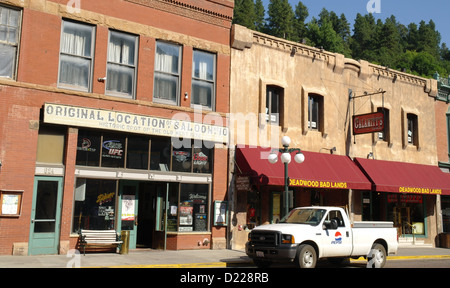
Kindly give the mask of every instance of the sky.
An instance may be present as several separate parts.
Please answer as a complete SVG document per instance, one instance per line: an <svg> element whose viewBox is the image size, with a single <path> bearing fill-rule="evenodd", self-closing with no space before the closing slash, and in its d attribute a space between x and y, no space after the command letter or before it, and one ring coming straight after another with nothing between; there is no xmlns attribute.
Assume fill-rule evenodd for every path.
<svg viewBox="0 0 450 288"><path fill-rule="evenodd" d="M384 20L394 14L398 22L406 26L412 23L418 24L423 20L427 23L432 19L436 25L436 30L440 32L441 36L441 44L446 43L450 48L450 0L357 0L301 0L304 5L308 8L309 16L306 21L307 23L313 17L317 18L323 7L329 11L333 11L339 16L343 13L350 24L353 34L353 26L357 13L364 15L369 13L367 9L368 3L370 9L372 9L374 18ZM294 10L299 0L288 0ZM264 5L267 13L269 0L263 0Z"/></svg>

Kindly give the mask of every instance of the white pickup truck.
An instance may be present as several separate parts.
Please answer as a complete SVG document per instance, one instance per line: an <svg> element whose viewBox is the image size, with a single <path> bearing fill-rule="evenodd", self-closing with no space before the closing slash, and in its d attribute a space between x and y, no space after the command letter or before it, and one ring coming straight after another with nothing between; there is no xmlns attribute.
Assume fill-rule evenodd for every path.
<svg viewBox="0 0 450 288"><path fill-rule="evenodd" d="M315 268L318 259L327 258L332 262L337 264L351 258L368 257L368 266L380 268L384 266L386 261L386 254L397 254L398 244L397 231L392 222L355 222L351 224L344 209L337 207L330 207L314 206L293 209L288 216L276 224L263 225L255 228L249 233L249 240L246 244L246 253L258 267L267 267L274 262L295 262L300 268Z"/></svg>

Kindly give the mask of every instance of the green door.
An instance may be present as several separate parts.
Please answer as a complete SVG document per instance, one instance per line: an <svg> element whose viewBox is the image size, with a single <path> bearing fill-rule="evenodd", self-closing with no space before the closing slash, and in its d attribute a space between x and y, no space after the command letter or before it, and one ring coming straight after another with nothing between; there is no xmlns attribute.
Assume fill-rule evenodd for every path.
<svg viewBox="0 0 450 288"><path fill-rule="evenodd" d="M29 245L29 255L48 254L58 254L60 231L61 204L62 200L62 178L58 177L35 177L31 218Z"/></svg>
<svg viewBox="0 0 450 288"><path fill-rule="evenodd" d="M121 181L119 191L120 197L118 227L118 231L126 230L130 231L129 245L129 249L135 249L136 247L137 234L138 216L138 192L139 182L135 181Z"/></svg>

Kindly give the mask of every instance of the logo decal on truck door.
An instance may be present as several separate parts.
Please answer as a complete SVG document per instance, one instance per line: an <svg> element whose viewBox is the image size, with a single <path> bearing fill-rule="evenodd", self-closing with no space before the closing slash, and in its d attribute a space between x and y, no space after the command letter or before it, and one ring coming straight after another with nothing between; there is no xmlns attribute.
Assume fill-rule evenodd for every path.
<svg viewBox="0 0 450 288"><path fill-rule="evenodd" d="M335 240L331 241L331 244L342 244L342 237L341 233L337 231L335 234Z"/></svg>

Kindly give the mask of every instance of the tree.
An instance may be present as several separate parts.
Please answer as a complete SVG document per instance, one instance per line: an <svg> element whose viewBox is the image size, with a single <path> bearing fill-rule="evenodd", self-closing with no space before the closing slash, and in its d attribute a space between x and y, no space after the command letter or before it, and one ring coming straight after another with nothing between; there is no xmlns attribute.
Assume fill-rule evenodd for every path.
<svg viewBox="0 0 450 288"><path fill-rule="evenodd" d="M355 59L363 59L369 61L373 61L377 58L374 49L376 46L377 40L375 31L377 26L375 22L375 17L371 14L367 14L362 16L359 12L356 17L353 30L354 34L353 35L351 44L352 56Z"/></svg>
<svg viewBox="0 0 450 288"><path fill-rule="evenodd" d="M319 20L313 17L311 21L308 24L308 30L307 34L308 38L308 44L313 46L322 48L328 51L339 53L343 53L343 42L334 29L331 20L323 17Z"/></svg>
<svg viewBox="0 0 450 288"><path fill-rule="evenodd" d="M262 0L255 0L254 10L255 16L255 29L258 31L262 32L264 31L265 23L265 11L264 6Z"/></svg>
<svg viewBox="0 0 450 288"><path fill-rule="evenodd" d="M255 6L253 0L236 0L235 2L234 13L232 23L241 25L253 30L255 29L255 18L256 20L255 11Z"/></svg>
<svg viewBox="0 0 450 288"><path fill-rule="evenodd" d="M390 16L392 17L386 19L384 23L378 22L379 28L377 38L377 47L378 53L376 61L384 66L388 66L392 68L397 68L398 57L403 53L402 38L400 34L399 26L394 16Z"/></svg>
<svg viewBox="0 0 450 288"><path fill-rule="evenodd" d="M427 25L423 19L420 23L418 30L416 44L416 48L418 52L427 52L431 55L437 59L439 59L440 44L441 40L441 36L439 32L435 30L435 24L431 19Z"/></svg>
<svg viewBox="0 0 450 288"><path fill-rule="evenodd" d="M289 40L293 40L295 38L294 33L294 13L292 7L287 0L270 0L268 7L268 16L266 25L267 29L267 33L271 35Z"/></svg>
<svg viewBox="0 0 450 288"><path fill-rule="evenodd" d="M294 40L301 43L302 39L305 39L307 31L307 27L305 23L306 18L309 16L308 8L300 1L299 1L295 8L294 29Z"/></svg>

